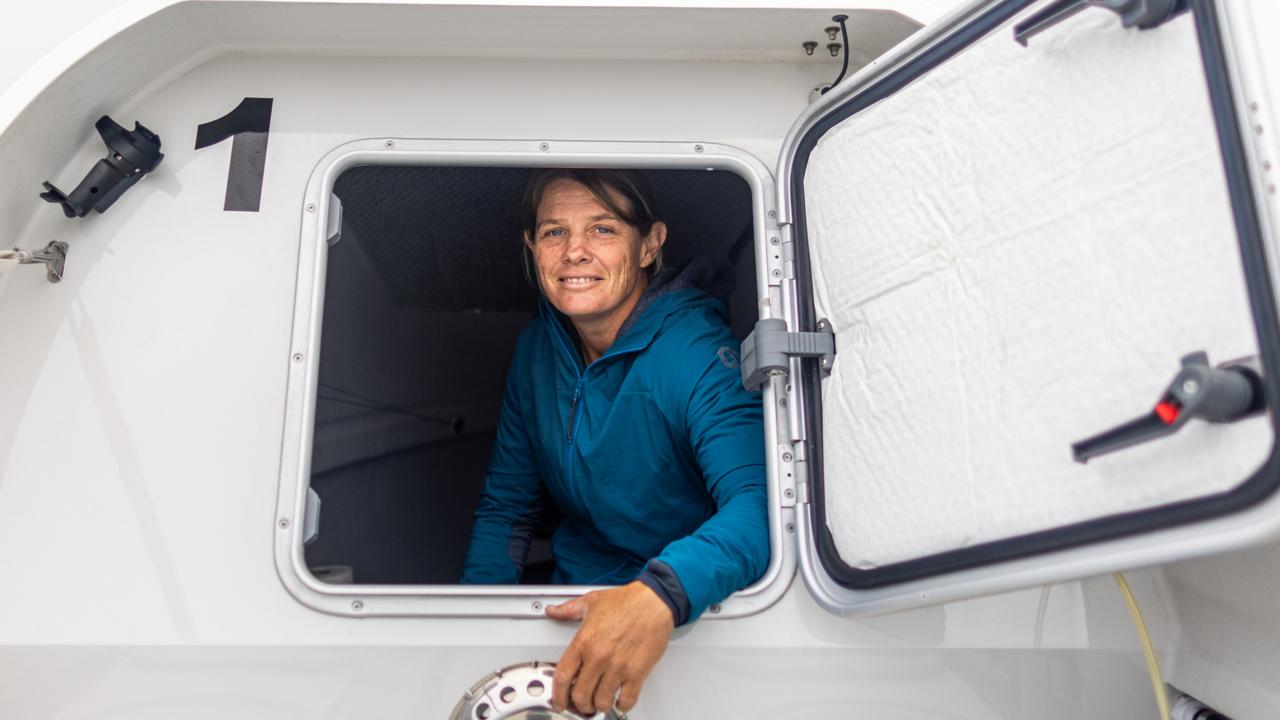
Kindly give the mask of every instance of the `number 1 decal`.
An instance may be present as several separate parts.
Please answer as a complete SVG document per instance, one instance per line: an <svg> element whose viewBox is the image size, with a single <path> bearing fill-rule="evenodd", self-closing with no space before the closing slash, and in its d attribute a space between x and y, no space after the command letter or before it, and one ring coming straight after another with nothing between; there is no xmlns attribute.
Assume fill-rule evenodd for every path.
<svg viewBox="0 0 1280 720"><path fill-rule="evenodd" d="M195 149L201 149L221 142L229 137L233 137L232 149L223 211L239 211L258 212L260 204L273 99L245 97L236 108L222 117L198 126Z"/></svg>

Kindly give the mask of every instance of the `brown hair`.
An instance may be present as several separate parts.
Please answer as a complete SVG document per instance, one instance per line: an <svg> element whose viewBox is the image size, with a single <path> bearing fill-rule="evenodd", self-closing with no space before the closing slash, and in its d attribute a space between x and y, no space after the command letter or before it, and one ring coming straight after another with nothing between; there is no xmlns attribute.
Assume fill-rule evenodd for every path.
<svg viewBox="0 0 1280 720"><path fill-rule="evenodd" d="M520 224L522 232L529 238L537 237L537 211L547 190L555 181L568 180L581 184L610 212L623 222L637 229L641 236L647 236L658 219L655 198L651 189L641 174L633 170L548 168L539 170L532 175L526 187L521 207ZM650 280L662 267L662 253L660 248L657 256L647 269ZM530 269L527 247L525 253L526 270Z"/></svg>

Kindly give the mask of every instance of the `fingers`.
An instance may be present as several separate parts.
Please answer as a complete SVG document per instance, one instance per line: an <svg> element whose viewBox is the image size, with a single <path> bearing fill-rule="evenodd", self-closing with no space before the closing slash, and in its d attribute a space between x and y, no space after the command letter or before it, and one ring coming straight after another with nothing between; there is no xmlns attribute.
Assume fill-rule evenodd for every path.
<svg viewBox="0 0 1280 720"><path fill-rule="evenodd" d="M588 647L588 653L584 653L581 667L578 672L570 693L574 705L581 714L592 714L598 709L594 702L595 695L606 665L606 659L592 656Z"/></svg>
<svg viewBox="0 0 1280 720"><path fill-rule="evenodd" d="M595 690L593 697L594 711L599 712L606 711L614 706L615 697L623 680L622 674L616 669L612 669L603 675Z"/></svg>
<svg viewBox="0 0 1280 720"><path fill-rule="evenodd" d="M552 706L557 711L564 711L568 705L569 692L581 663L581 655L577 641L570 644L558 662L553 678Z"/></svg>
<svg viewBox="0 0 1280 720"><path fill-rule="evenodd" d="M633 680L625 683L622 687L620 697L617 703L617 708L624 713L629 712L635 706L638 701L643 680Z"/></svg>
<svg viewBox="0 0 1280 720"><path fill-rule="evenodd" d="M584 619L586 615L587 606L586 595L557 605L548 605L545 610L547 616L557 620L568 621L579 621Z"/></svg>
<svg viewBox="0 0 1280 720"><path fill-rule="evenodd" d="M546 609L547 616L555 619L584 621L556 666L551 706L558 712L571 707L584 715L607 710L615 705L626 713L637 704L643 683L665 650L672 631L672 616L666 605L647 586L637 584L593 593Z"/></svg>

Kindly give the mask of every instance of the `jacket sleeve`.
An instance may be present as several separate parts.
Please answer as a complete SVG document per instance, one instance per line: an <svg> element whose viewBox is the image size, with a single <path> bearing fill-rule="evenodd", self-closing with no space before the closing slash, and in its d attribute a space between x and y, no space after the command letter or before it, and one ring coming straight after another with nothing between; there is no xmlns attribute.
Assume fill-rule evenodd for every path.
<svg viewBox="0 0 1280 720"><path fill-rule="evenodd" d="M637 579L651 587L672 608L678 624L696 619L706 608L756 580L765 571L770 557L761 397L743 389L737 362L737 344L724 326L722 331L700 338L691 349L699 361L689 379L681 383L689 393L685 417L691 445L716 511L692 534L668 544Z"/></svg>
<svg viewBox="0 0 1280 720"><path fill-rule="evenodd" d="M464 584L517 584L523 571L532 535L546 498L531 441L520 411L515 365L507 378L495 442L481 498L477 508L460 582Z"/></svg>

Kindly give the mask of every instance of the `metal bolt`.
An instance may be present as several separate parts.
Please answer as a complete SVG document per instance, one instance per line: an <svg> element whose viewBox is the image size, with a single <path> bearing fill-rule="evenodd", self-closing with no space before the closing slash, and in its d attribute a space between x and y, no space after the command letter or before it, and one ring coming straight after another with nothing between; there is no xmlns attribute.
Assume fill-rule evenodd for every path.
<svg viewBox="0 0 1280 720"><path fill-rule="evenodd" d="M549 143L543 142L539 144L539 149L542 151L547 151L551 148L550 147Z"/></svg>
<svg viewBox="0 0 1280 720"><path fill-rule="evenodd" d="M794 492L793 490L788 488L789 489L784 490L784 496L789 499L793 497L794 496Z"/></svg>
<svg viewBox="0 0 1280 720"><path fill-rule="evenodd" d="M826 367L829 363L829 359L826 357L821 357L820 362L821 366Z"/></svg>
<svg viewBox="0 0 1280 720"><path fill-rule="evenodd" d="M818 45L818 43L814 41L807 41L801 44L807 56L811 56L813 55Z"/></svg>
<svg viewBox="0 0 1280 720"><path fill-rule="evenodd" d="M287 529L289 526L289 520L286 518L281 518L278 523L278 527L281 529Z"/></svg>
<svg viewBox="0 0 1280 720"><path fill-rule="evenodd" d="M113 156L115 160L122 160L122 156L118 153Z"/></svg>
<svg viewBox="0 0 1280 720"><path fill-rule="evenodd" d="M315 212L317 206L313 203L308 203L305 207L306 212Z"/></svg>
<svg viewBox="0 0 1280 720"><path fill-rule="evenodd" d="M358 600L352 601L351 607L353 611L358 612L362 611L364 606L362 601Z"/></svg>
<svg viewBox="0 0 1280 720"><path fill-rule="evenodd" d="M781 398L780 397L779 402L780 407L786 407L788 403L787 399L785 398Z"/></svg>
<svg viewBox="0 0 1280 720"><path fill-rule="evenodd" d="M698 153L702 153L704 151L704 147L700 144L698 144L694 146L694 151Z"/></svg>
<svg viewBox="0 0 1280 720"><path fill-rule="evenodd" d="M780 278L781 276L781 271L776 269L771 272L771 276L774 278Z"/></svg>
<svg viewBox="0 0 1280 720"><path fill-rule="evenodd" d="M794 533L795 531L795 527L793 523L787 523L785 527L787 533Z"/></svg>
<svg viewBox="0 0 1280 720"><path fill-rule="evenodd" d="M776 218L776 211L772 210L771 209L768 213L768 217L772 218Z"/></svg>
<svg viewBox="0 0 1280 720"><path fill-rule="evenodd" d="M1193 379L1186 379L1182 385L1183 392L1188 395L1193 395L1200 389L1197 381Z"/></svg>
<svg viewBox="0 0 1280 720"><path fill-rule="evenodd" d="M841 29L837 26L829 26L823 29L829 40L834 41L839 35Z"/></svg>
<svg viewBox="0 0 1280 720"><path fill-rule="evenodd" d="M827 48L832 58L838 57L842 46L840 43L833 42L828 44Z"/></svg>
<svg viewBox="0 0 1280 720"><path fill-rule="evenodd" d="M789 393L792 392L792 385L788 383L785 387L785 392Z"/></svg>
<svg viewBox="0 0 1280 720"><path fill-rule="evenodd" d="M386 140L384 143L384 147L387 149L392 149L396 146L393 140Z"/></svg>
<svg viewBox="0 0 1280 720"><path fill-rule="evenodd" d="M794 456L789 452L783 452L782 458L784 462L792 462Z"/></svg>
<svg viewBox="0 0 1280 720"><path fill-rule="evenodd" d="M774 236L775 237L770 237L770 244L776 246L780 244L780 240L778 237Z"/></svg>
<svg viewBox="0 0 1280 720"><path fill-rule="evenodd" d="M301 362L303 359L303 355L300 353L297 353L293 354L292 358L294 362Z"/></svg>
<svg viewBox="0 0 1280 720"><path fill-rule="evenodd" d="M721 606L718 604L711 604L708 609L713 614L718 614L721 610Z"/></svg>
<svg viewBox="0 0 1280 720"><path fill-rule="evenodd" d="M531 608L534 613L538 613L542 611L542 602L535 601L531 604Z"/></svg>

